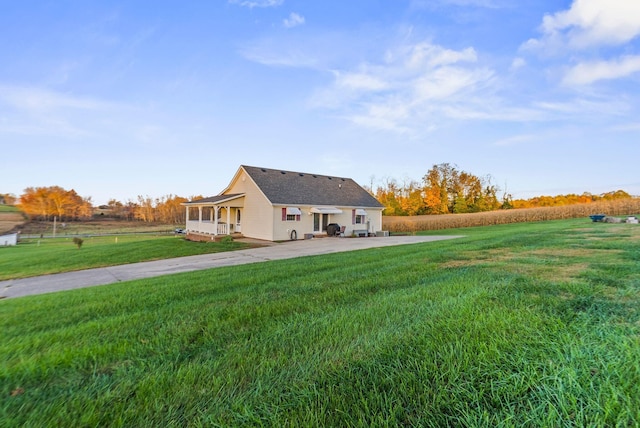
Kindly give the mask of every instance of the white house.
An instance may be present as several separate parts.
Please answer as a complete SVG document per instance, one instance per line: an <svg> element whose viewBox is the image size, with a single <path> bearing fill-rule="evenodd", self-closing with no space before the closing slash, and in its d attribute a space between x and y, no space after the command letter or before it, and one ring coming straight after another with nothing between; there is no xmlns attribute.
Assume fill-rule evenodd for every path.
<svg viewBox="0 0 640 428"><path fill-rule="evenodd" d="M327 235L327 225L337 224L344 228L344 236L358 235L364 236L381 230L383 206L373 196L351 179L347 178L247 166L240 166L230 183L219 195L183 203L186 208L186 230L188 239L214 239L220 235L240 234L246 237L272 241L299 239L306 237Z"/></svg>
<svg viewBox="0 0 640 428"><path fill-rule="evenodd" d="M18 234L16 233L8 233L10 234L6 234L0 235L0 246L13 246L17 245L18 238Z"/></svg>

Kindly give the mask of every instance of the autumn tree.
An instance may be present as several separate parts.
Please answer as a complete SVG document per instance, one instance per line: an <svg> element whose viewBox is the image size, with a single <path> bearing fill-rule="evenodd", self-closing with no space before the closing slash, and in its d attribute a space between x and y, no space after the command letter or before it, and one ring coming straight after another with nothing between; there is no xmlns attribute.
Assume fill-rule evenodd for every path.
<svg viewBox="0 0 640 428"><path fill-rule="evenodd" d="M135 209L135 218L144 222L155 222L155 208L153 199L148 196L144 197L139 194L137 205Z"/></svg>
<svg viewBox="0 0 640 428"><path fill-rule="evenodd" d="M400 201L400 205L402 208L403 214L411 216L416 215L421 215L426 213L426 208L424 198L423 189L418 182L412 180L405 183L402 190L402 197Z"/></svg>
<svg viewBox="0 0 640 428"><path fill-rule="evenodd" d="M93 206L92 208L91 198L84 198L80 196L73 190L68 191L58 186L53 186L49 187L30 187L24 190L24 194L20 196L20 201L18 205L21 210L31 217L47 220L56 217L62 220L70 220L91 217Z"/></svg>
<svg viewBox="0 0 640 428"><path fill-rule="evenodd" d="M181 204L189 200L186 198L177 196L171 195L164 196L156 200L156 215L157 221L168 224L180 224L186 222L186 210Z"/></svg>
<svg viewBox="0 0 640 428"><path fill-rule="evenodd" d="M394 179L387 179L383 188L379 186L376 192L376 197L379 202L385 206L384 215L404 215L401 205L399 201L400 195L400 189L397 183Z"/></svg>
<svg viewBox="0 0 640 428"><path fill-rule="evenodd" d="M425 199L426 209L429 214L443 214L451 212L449 208L450 200L449 191L451 188L453 168L448 164L440 164L432 167L423 178Z"/></svg>

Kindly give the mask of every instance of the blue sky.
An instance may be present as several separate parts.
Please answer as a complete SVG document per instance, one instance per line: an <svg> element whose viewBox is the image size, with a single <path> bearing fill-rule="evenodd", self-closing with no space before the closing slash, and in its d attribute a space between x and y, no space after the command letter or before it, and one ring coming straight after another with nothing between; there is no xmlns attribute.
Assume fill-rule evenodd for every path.
<svg viewBox="0 0 640 428"><path fill-rule="evenodd" d="M26 187L59 185L102 204L113 198L125 202L138 196L215 195L224 189L240 164L349 177L364 185L420 179L435 164L446 162L479 176L491 175L493 182L516 197L624 190L640 196L640 2L627 0L323 0L99 1L26 1L3 1L0 17L0 192L20 195Z"/></svg>

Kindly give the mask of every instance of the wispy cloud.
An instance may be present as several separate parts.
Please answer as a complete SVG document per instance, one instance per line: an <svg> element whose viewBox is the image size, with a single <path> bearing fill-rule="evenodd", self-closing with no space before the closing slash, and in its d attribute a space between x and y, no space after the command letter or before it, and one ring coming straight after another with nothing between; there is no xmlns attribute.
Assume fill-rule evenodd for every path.
<svg viewBox="0 0 640 428"><path fill-rule="evenodd" d="M608 61L582 62L572 67L564 76L563 81L564 85L585 85L593 83L600 80L610 80L625 77L640 72L640 55L626 56L614 60Z"/></svg>
<svg viewBox="0 0 640 428"><path fill-rule="evenodd" d="M93 135L96 131L87 123L98 121L108 112L130 110L127 106L94 98L77 96L70 94L37 87L27 87L4 85L0 85L0 114L11 119L10 123L5 123L0 126L0 132L27 135L50 135L74 137Z"/></svg>
<svg viewBox="0 0 640 428"><path fill-rule="evenodd" d="M517 70L525 66L526 66L527 63L525 59L521 57L517 57L513 59L513 60L510 67L510 70L513 71Z"/></svg>
<svg viewBox="0 0 640 428"><path fill-rule="evenodd" d="M284 2L284 0L229 0L229 3L233 4L237 4L244 7L253 8L258 7L262 8L271 7L276 7L282 5Z"/></svg>
<svg viewBox="0 0 640 428"><path fill-rule="evenodd" d="M307 50L292 46L281 48L283 49L275 49L270 46L271 41L264 41L246 46L240 50L240 54L245 58L251 61L259 63L268 66L290 67L303 68L316 68L318 65L318 57Z"/></svg>
<svg viewBox="0 0 640 428"><path fill-rule="evenodd" d="M593 96L589 98L581 97L569 99L564 98L559 101L539 101L534 103L534 107L540 110L546 112L548 117L553 117L559 119L565 119L568 117L577 117L582 118L623 115L629 111L629 103L624 99L608 97L599 97Z"/></svg>
<svg viewBox="0 0 640 428"><path fill-rule="evenodd" d="M476 51L471 47L459 50L452 50L427 41L408 45L402 45L388 51L376 63L361 63L354 69L332 70L333 80L329 86L318 90L311 100L312 107L331 110L357 125L375 129L392 130L402 132L421 132L438 126L438 117L473 116L473 111L482 106L474 101L480 97L479 93L491 86L494 72L488 68L479 65Z"/></svg>
<svg viewBox="0 0 640 428"><path fill-rule="evenodd" d="M296 13L292 12L289 16L289 17L284 19L283 21L283 25L287 28L291 28L302 25L305 23L305 18L302 16Z"/></svg>

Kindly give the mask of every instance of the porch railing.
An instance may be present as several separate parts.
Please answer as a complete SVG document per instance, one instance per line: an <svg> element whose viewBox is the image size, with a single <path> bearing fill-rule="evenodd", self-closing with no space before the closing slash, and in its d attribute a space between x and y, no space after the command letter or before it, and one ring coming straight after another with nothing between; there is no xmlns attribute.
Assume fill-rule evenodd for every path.
<svg viewBox="0 0 640 428"><path fill-rule="evenodd" d="M203 233L214 235L226 235L228 232L228 224L224 223L217 223L217 229L215 223L208 221L201 221L203 222L189 220L187 223L187 230L190 230L198 232Z"/></svg>
<svg viewBox="0 0 640 428"><path fill-rule="evenodd" d="M226 235L228 232L228 224L224 223L219 223L217 227L217 234L220 235Z"/></svg>

